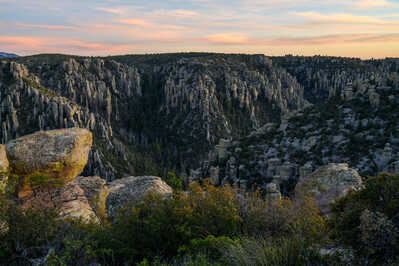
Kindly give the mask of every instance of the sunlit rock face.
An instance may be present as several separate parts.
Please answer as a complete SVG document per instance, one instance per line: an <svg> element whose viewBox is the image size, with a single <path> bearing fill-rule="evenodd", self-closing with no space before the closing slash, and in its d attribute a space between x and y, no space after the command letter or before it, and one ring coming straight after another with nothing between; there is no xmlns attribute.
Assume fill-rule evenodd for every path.
<svg viewBox="0 0 399 266"><path fill-rule="evenodd" d="M46 131L42 131L13 140L6 144L7 157L10 163L10 174L18 176L19 180L19 196L23 197L30 193L34 190L35 186L40 187L42 182L49 184L61 184L69 182L78 176L83 170L88 160L88 155L92 145L92 135L87 129L71 128L66 129Z"/></svg>

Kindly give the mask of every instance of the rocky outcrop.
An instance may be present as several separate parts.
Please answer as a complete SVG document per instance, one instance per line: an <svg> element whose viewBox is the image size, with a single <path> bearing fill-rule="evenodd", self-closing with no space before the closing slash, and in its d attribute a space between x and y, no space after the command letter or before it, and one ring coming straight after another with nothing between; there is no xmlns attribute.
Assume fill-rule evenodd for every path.
<svg viewBox="0 0 399 266"><path fill-rule="evenodd" d="M270 200L280 200L281 198L281 193L279 189L278 184L274 183L268 183L266 187L266 198Z"/></svg>
<svg viewBox="0 0 399 266"><path fill-rule="evenodd" d="M9 163L8 158L7 160L6 150L4 145L0 145L0 173L6 173L8 171Z"/></svg>
<svg viewBox="0 0 399 266"><path fill-rule="evenodd" d="M4 145L0 145L0 193L3 191L6 185L8 177L7 176L8 169L9 167L9 163L7 158L5 146Z"/></svg>
<svg viewBox="0 0 399 266"><path fill-rule="evenodd" d="M336 200L348 194L349 190L357 190L362 188L362 180L357 171L348 167L348 165L343 163L339 164L330 163L332 164L325 165L319 168L314 172L299 181L295 189L296 194L298 195L309 192L313 195L321 213L328 216L330 209L330 204Z"/></svg>
<svg viewBox="0 0 399 266"><path fill-rule="evenodd" d="M37 189L29 195L19 200L19 204L24 208L32 208L37 210L48 209L53 209L57 210L61 218L66 219L70 218L75 219L81 219L86 222L100 222L100 221L90 203L91 203L88 193L85 189L87 187L79 185L79 180L73 180L61 186L48 188L44 187Z"/></svg>
<svg viewBox="0 0 399 266"><path fill-rule="evenodd" d="M106 185L106 181L100 177L96 176L86 177L82 177L80 176L70 182L77 185L84 191L84 194L88 201L91 207L98 217L103 218L107 216L106 211L106 199L109 193L109 190Z"/></svg>
<svg viewBox="0 0 399 266"><path fill-rule="evenodd" d="M369 100L367 92L375 87L372 80L361 84L362 91L357 90L350 99L344 100L336 97L331 99L326 103L315 104L304 109L284 117L280 125L268 124L243 138L233 138L228 146L224 148L223 153L227 155L225 159L215 158L210 156L206 159L207 165L195 171L204 176L211 176L211 169L218 168L218 179L221 184L228 183L232 184L237 180L248 180L248 184L253 184L265 191L267 184L271 182L278 183L283 194L287 195L291 194L296 183L318 168L329 163L347 162L351 168L357 169L361 176L373 176L382 171L387 171L393 173L399 172L399 125L395 115L399 112L398 90L394 87L380 87L376 89L381 95L381 103L379 107L375 107ZM220 150L220 146L215 146L213 154ZM234 158L233 171L230 158ZM390 83L381 79L380 83Z"/></svg>
<svg viewBox="0 0 399 266"><path fill-rule="evenodd" d="M20 178L18 191L19 197L23 197L32 192L35 186L40 186L40 182L59 184L66 183L79 175L83 170L87 162L92 143L92 134L88 131L84 129L74 128L60 130L42 131L13 140L6 144L7 156L10 163L10 172Z"/></svg>
<svg viewBox="0 0 399 266"><path fill-rule="evenodd" d="M9 184L19 183L17 187L18 197L12 194L8 195L10 200L18 204L25 209L32 208L37 210L50 209L56 209L62 219L77 218L87 222L100 222L109 215L114 216L120 208L129 203L137 203L149 192L165 195L172 193L172 189L158 177L151 176L131 177L114 181L107 186L105 180L98 176L91 176L87 177L77 176L85 166L92 143L92 136L90 132L84 129L72 128L62 130L42 131L13 140L0 147L1 170L7 173L8 161L6 157L10 157L10 176L15 180Z"/></svg>
<svg viewBox="0 0 399 266"><path fill-rule="evenodd" d="M161 178L152 176L141 176L137 177L130 177L124 178L111 182L108 186L109 190L109 194L106 200L106 205L109 217L114 217L118 212L122 208L127 204L134 204L140 202L143 197L149 192L150 192L162 195L168 195L172 193L172 188L165 183Z"/></svg>

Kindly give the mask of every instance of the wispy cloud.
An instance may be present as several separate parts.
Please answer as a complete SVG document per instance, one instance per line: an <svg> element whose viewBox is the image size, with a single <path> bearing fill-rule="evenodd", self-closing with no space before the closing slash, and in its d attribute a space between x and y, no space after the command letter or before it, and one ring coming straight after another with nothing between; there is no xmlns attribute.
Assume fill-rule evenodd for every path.
<svg viewBox="0 0 399 266"><path fill-rule="evenodd" d="M35 29L54 30L61 30L78 31L79 29L80 28L73 26L55 25L48 25L32 24L16 23L17 27L21 28L30 29Z"/></svg>
<svg viewBox="0 0 399 266"><path fill-rule="evenodd" d="M148 27L152 25L154 25L148 21L141 19L123 19L119 21L121 24L132 25L140 26L144 27Z"/></svg>
<svg viewBox="0 0 399 266"><path fill-rule="evenodd" d="M108 54L123 53L134 47L132 44L127 45L115 44L110 44L98 42L90 42L65 38L39 37L11 36L0 36L0 48L8 48L12 47L12 50L15 51L30 52L39 53L43 51L53 52L72 53L102 53Z"/></svg>
<svg viewBox="0 0 399 266"><path fill-rule="evenodd" d="M369 16L359 16L345 13L331 14L323 14L316 12L301 12L295 13L296 15L307 18L311 23L324 24L332 24L330 23L339 24L357 24L388 25L399 25L399 22L386 21Z"/></svg>
<svg viewBox="0 0 399 266"><path fill-rule="evenodd" d="M350 6L356 9L368 9L373 8L388 7L392 5L393 4L385 0L358 0L360 1L356 1L350 4Z"/></svg>
<svg viewBox="0 0 399 266"><path fill-rule="evenodd" d="M204 40L212 43L225 44L248 44L250 41L247 35L246 35L242 33L221 33L217 34L214 34L206 36L205 36Z"/></svg>
<svg viewBox="0 0 399 266"><path fill-rule="evenodd" d="M96 8L96 10L108 13L116 14L120 14L119 15L124 13L125 12L121 9L113 8Z"/></svg>
<svg viewBox="0 0 399 266"><path fill-rule="evenodd" d="M206 36L199 41L221 44L238 45L267 46L293 46L304 45L309 46L320 45L343 44L375 43L384 42L399 42L399 33L383 34L373 34L363 33L361 34L345 34L323 35L318 36L296 37L271 37L262 39L256 38L250 38L249 36L242 34L219 34Z"/></svg>
<svg viewBox="0 0 399 266"><path fill-rule="evenodd" d="M116 0L83 1L19 0L0 0L0 50L19 52L25 54L40 52L76 53L81 55L147 52L186 51L199 50L227 52L250 52L265 53L282 51L314 53L341 52L347 55L351 52L357 55L372 56L382 55L398 56L399 8L396 0L207 0L174 0L138 1ZM349 49L338 49L343 46Z"/></svg>

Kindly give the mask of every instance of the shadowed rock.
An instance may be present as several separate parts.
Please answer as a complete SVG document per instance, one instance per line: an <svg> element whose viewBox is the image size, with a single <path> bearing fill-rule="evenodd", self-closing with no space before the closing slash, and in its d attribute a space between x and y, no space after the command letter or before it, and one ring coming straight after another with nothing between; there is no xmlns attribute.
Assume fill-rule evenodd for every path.
<svg viewBox="0 0 399 266"><path fill-rule="evenodd" d="M138 177L129 177L116 180L110 183L108 187L110 191L106 201L106 205L109 217L112 217L116 215L121 208L128 204L134 204L140 202L145 195L150 191L162 195L167 195L172 193L172 188L164 182L161 178L153 176L142 176Z"/></svg>
<svg viewBox="0 0 399 266"><path fill-rule="evenodd" d="M98 217L106 217L106 199L109 193L109 189L106 186L106 181L100 177L96 176L86 177L79 176L70 183L76 184L83 189L85 196L88 200L91 207Z"/></svg>
<svg viewBox="0 0 399 266"><path fill-rule="evenodd" d="M84 187L79 185L80 181L75 179L60 187L44 188L39 188L29 195L18 201L24 209L32 208L37 210L48 209L56 209L58 212L61 218L77 218L87 222L88 221L99 223L99 219L90 204L90 200L87 196L87 193L84 189Z"/></svg>
<svg viewBox="0 0 399 266"><path fill-rule="evenodd" d="M304 192L311 192L313 195L320 210L323 215L327 215L330 211L330 204L334 202L335 200L347 195L350 190L356 190L362 188L362 179L356 170L347 167L349 165L344 163L340 164L331 163L321 167L309 175L299 181L295 189L297 195Z"/></svg>

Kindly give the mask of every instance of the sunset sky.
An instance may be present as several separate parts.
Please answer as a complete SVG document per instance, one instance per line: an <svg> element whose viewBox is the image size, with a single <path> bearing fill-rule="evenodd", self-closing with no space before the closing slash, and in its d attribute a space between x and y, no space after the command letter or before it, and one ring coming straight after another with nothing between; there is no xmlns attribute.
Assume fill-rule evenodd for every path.
<svg viewBox="0 0 399 266"><path fill-rule="evenodd" d="M198 51L236 53L260 53L268 55L282 55L286 54L303 55L330 55L368 58L399 57L399 0L271 0L96 0L0 0L0 51L28 55L40 53L62 53L84 55L107 55L141 53L180 52Z"/></svg>

